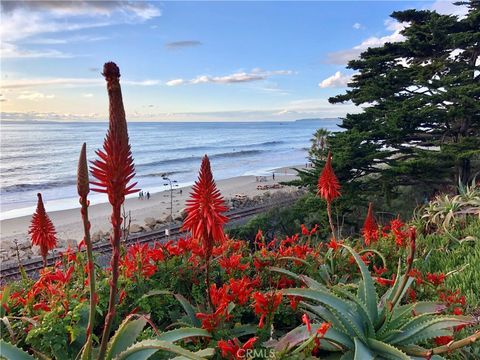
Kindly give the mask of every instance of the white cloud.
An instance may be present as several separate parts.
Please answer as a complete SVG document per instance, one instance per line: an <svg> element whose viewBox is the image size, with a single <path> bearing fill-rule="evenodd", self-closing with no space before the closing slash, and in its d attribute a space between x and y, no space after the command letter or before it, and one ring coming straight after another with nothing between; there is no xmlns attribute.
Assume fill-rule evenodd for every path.
<svg viewBox="0 0 480 360"><path fill-rule="evenodd" d="M111 38L104 36L98 36L94 35L94 36L83 35L81 36L75 36L63 38L37 38L29 40L29 38L23 42L30 44L45 45L54 45L69 44L75 42L94 42L103 41Z"/></svg>
<svg viewBox="0 0 480 360"><path fill-rule="evenodd" d="M27 79L7 80L2 82L1 88L6 89L12 89L29 88L53 86L60 87L78 87L101 86L105 84L105 80L101 78L45 78L43 79ZM143 80L121 80L121 84L135 86L152 86L160 84L160 80L150 79Z"/></svg>
<svg viewBox="0 0 480 360"><path fill-rule="evenodd" d="M430 7L430 9L435 11L439 13L439 14L452 15L463 16L467 14L468 10L468 9L465 5L459 6L453 4L457 1L455 0L451 1L447 0L436 0Z"/></svg>
<svg viewBox="0 0 480 360"><path fill-rule="evenodd" d="M357 30L363 29L365 28L361 23L357 22L353 24L352 27Z"/></svg>
<svg viewBox="0 0 480 360"><path fill-rule="evenodd" d="M399 23L391 19L387 19L385 22L385 29L392 32L391 34L380 37L373 36L366 39L359 44L350 49L335 52L327 54L327 61L330 63L343 65L348 63L348 61L358 58L360 54L366 50L371 47L379 47L387 43L391 43L403 41L405 38L400 32L408 25L404 23Z"/></svg>
<svg viewBox="0 0 480 360"><path fill-rule="evenodd" d="M47 99L51 99L55 98L55 95L51 94L45 94L40 92L28 91L22 91L18 97L17 95L17 99L24 100L38 101Z"/></svg>
<svg viewBox="0 0 480 360"><path fill-rule="evenodd" d="M81 95L83 96L81 97L88 98L92 98L94 95L91 93L85 93Z"/></svg>
<svg viewBox="0 0 480 360"><path fill-rule="evenodd" d="M23 46L19 49L18 42L43 34L59 33L63 34L67 32L124 23L134 23L143 22L161 15L159 8L153 4L140 1L30 1L2 1L1 8L2 25L0 29L0 36L2 40L2 57L14 58L31 57L71 57L71 55L62 53L55 49L39 50L31 50ZM61 39L48 39L43 44L52 45L58 44ZM41 39L37 39L37 44L41 43Z"/></svg>
<svg viewBox="0 0 480 360"><path fill-rule="evenodd" d="M391 43L403 41L405 38L400 33L408 24L404 23L400 23L389 17L385 22L385 29L392 32L389 34L381 37L373 36L368 38L352 48L331 53L327 55L327 62L335 64L343 65L348 63L348 61L358 58L360 54L370 47L379 47L387 43ZM453 4L457 1L455 0L438 0L423 9L436 11L441 14L464 16L469 11L465 5L457 6ZM354 23L353 27L362 26L358 23Z"/></svg>
<svg viewBox="0 0 480 360"><path fill-rule="evenodd" d="M350 83L352 76L353 75L348 75L344 74L339 71L338 70L335 74L325 79L319 83L319 87L322 88L335 88L346 87L349 81Z"/></svg>
<svg viewBox="0 0 480 360"><path fill-rule="evenodd" d="M0 45L0 49L1 57L5 59L6 58L70 58L74 55L51 49L41 50L31 50L19 48L18 46L11 43L3 42Z"/></svg>
<svg viewBox="0 0 480 360"><path fill-rule="evenodd" d="M171 80L166 82L166 85L169 86L176 86L181 85L186 81L183 79L173 79Z"/></svg>
<svg viewBox="0 0 480 360"><path fill-rule="evenodd" d="M142 80L138 81L132 80L124 80L122 83L126 85L141 86L152 86L160 84L160 80L148 79L146 80Z"/></svg>
<svg viewBox="0 0 480 360"><path fill-rule="evenodd" d="M175 86L185 84L187 83L196 85L197 84L211 83L220 84L226 84L245 83L266 80L272 76L281 75L290 75L295 73L290 70L285 70L265 71L259 68L255 68L248 72L243 71L234 73L228 75L220 76L200 75L190 80L182 79L181 78L172 80L166 83L169 86Z"/></svg>

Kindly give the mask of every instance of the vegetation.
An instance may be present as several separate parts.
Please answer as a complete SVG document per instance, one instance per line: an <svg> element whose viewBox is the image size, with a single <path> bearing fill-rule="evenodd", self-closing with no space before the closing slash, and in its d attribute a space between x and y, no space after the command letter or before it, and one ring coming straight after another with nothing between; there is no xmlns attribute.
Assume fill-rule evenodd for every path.
<svg viewBox="0 0 480 360"><path fill-rule="evenodd" d="M480 287L479 191L472 179L479 152L480 108L476 58L479 54L480 2L471 0L467 16L459 18L428 11L406 11L393 13L394 19L411 24L402 31L406 41L368 50L348 65L357 72L347 93L333 98L331 102L352 101L357 104L369 104L361 114L348 114L341 126L347 131L331 134L320 129L314 136L310 156L315 168L301 172L301 182L313 191L291 208L264 215L225 234L224 202L215 184L207 155L203 160L184 223L185 237L168 243L135 244L126 248L120 243L122 219L120 209L126 195L135 192L134 172L117 66L107 62L104 69L110 103L110 126L103 145L89 171L95 181L90 182L85 147L81 150L78 169L78 190L85 235L77 250L69 249L55 266L43 268L37 280L26 277L0 289L0 357L7 359L193 359L307 359L311 358L348 359L470 359L480 357L479 297L475 290ZM88 215L90 184L96 191L106 193L112 208L111 262L107 269L97 266L91 243ZM422 194L424 186L459 184L459 194L439 194L429 202L425 197L409 223L402 222L395 207L388 216L375 216L375 206L393 204L397 192ZM32 240L43 249L44 257L55 244L55 230L39 198L39 205L31 227Z"/></svg>
<svg viewBox="0 0 480 360"><path fill-rule="evenodd" d="M404 41L386 44L381 47L370 48L361 54L359 59L350 61L348 67L355 71L353 78L346 93L330 98L331 103L351 102L364 108L361 113L347 114L340 125L345 131L334 133L327 137L326 148L315 146L311 151L311 159L316 168L300 172L304 183L313 188L324 163L326 151L331 150L334 155L333 166L343 185L343 196L356 204L365 204L366 199L383 195L387 206L391 210L390 200L407 192L413 205L441 190L452 189L460 182L465 185L471 182L480 167L480 82L478 77L480 46L480 1L474 0L466 2L469 10L465 17L441 15L434 11L421 10L409 10L394 12L392 18L402 24L409 24L401 31Z"/></svg>

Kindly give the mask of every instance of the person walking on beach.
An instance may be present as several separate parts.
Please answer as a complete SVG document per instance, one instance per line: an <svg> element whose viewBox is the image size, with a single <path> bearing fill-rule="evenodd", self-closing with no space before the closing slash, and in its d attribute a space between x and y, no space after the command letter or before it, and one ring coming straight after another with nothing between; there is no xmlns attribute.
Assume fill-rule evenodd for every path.
<svg viewBox="0 0 480 360"><path fill-rule="evenodd" d="M275 179L275 174L273 171L272 176L274 182Z"/></svg>
<svg viewBox="0 0 480 360"><path fill-rule="evenodd" d="M146 196L148 201L150 198L150 193L147 191Z"/></svg>

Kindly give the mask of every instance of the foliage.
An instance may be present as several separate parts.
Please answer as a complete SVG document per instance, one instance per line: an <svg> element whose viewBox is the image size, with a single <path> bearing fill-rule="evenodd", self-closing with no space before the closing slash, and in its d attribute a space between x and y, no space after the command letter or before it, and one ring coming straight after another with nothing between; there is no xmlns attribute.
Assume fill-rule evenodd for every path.
<svg viewBox="0 0 480 360"><path fill-rule="evenodd" d="M428 232L445 232L450 234L451 230L460 222L465 222L467 216L475 216L480 218L480 188L473 180L471 185L464 186L460 183L460 190L458 195L452 196L445 194L438 195L421 209L419 216L421 217L423 228Z"/></svg>
<svg viewBox="0 0 480 360"><path fill-rule="evenodd" d="M452 328L472 324L475 320L471 317L439 314L446 308L441 304L433 302L423 302L400 305L400 301L407 291L413 279L408 275L415 245L412 237L411 252L407 261L407 272L401 275L400 267L393 285L379 301L373 278L363 260L351 247L343 245L353 256L361 272L361 279L358 283L356 295L345 287L329 288L306 276L291 275L305 284L308 288L295 288L282 290L284 295L298 296L311 301L302 303L312 317L328 322L329 326L319 342L319 347L332 348L345 354L342 358L351 358L360 359L380 357L385 358L408 359L412 356L426 357L445 352L438 349L428 350L417 345L429 339L453 335ZM276 346L280 350L284 344L288 349L297 344L280 339ZM318 336L308 331L309 323L304 330L308 339ZM296 340L303 340L300 335ZM283 269L278 272L286 273Z"/></svg>
<svg viewBox="0 0 480 360"><path fill-rule="evenodd" d="M358 59L350 61L347 67L354 71L347 93L332 97L329 102L336 103L350 101L363 107L363 112L346 115L340 126L344 131L331 134L327 139L329 149L335 154L333 164L336 173L342 184L343 195L353 200L372 201L371 196L383 195L386 199L398 198L400 187L412 186L431 196L434 188L444 190L448 186L461 182L466 185L480 166L480 83L477 78L480 67L478 63L480 29L480 4L477 0L466 2L470 12L463 17L439 14L435 11L419 10L408 10L395 12L391 15L394 20L406 25L400 33L405 40L367 49ZM312 149L314 168L299 172L304 183L313 186L324 163L323 152Z"/></svg>

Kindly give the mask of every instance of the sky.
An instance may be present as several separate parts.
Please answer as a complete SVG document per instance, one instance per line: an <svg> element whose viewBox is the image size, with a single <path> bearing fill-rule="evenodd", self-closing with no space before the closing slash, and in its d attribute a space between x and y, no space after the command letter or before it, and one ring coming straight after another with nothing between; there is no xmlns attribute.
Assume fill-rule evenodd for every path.
<svg viewBox="0 0 480 360"><path fill-rule="evenodd" d="M128 121L282 121L306 118L333 118L361 110L350 104L328 104L328 97L344 92L353 71L346 69L347 61L356 57L368 47L402 40L401 29L406 25L394 22L389 16L393 11L411 8L435 10L442 13L462 13L450 1L375 1L250 2L80 1L1 1L1 72L0 103L2 120L106 121L108 114L108 99L101 71L105 61L115 61L120 68L123 95Z"/></svg>

